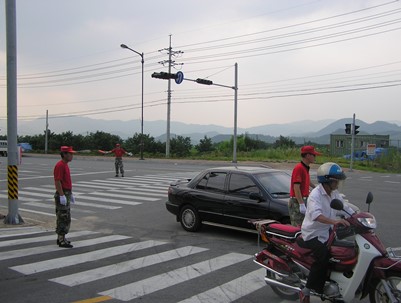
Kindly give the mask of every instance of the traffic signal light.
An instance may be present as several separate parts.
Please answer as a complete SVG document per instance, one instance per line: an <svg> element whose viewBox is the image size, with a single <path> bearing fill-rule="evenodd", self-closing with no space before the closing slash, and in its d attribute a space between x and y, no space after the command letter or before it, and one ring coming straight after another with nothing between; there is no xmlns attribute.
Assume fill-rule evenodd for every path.
<svg viewBox="0 0 401 303"><path fill-rule="evenodd" d="M164 72L154 72L151 76L152 78L165 79L176 79L176 74Z"/></svg>
<svg viewBox="0 0 401 303"><path fill-rule="evenodd" d="M356 130L361 126L354 125L354 135L358 134L360 132Z"/></svg>
<svg viewBox="0 0 401 303"><path fill-rule="evenodd" d="M347 134L351 134L351 124L345 124L345 133Z"/></svg>
<svg viewBox="0 0 401 303"><path fill-rule="evenodd" d="M207 85L212 85L213 83L213 81L205 79L197 78L196 81L197 83Z"/></svg>

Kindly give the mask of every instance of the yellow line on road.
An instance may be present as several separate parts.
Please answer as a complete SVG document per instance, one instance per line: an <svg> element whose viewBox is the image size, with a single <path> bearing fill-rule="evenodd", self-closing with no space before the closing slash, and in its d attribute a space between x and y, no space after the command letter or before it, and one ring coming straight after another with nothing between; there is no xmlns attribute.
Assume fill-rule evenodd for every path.
<svg viewBox="0 0 401 303"><path fill-rule="evenodd" d="M92 298L84 300L79 301L75 301L71 303L92 303L103 302L113 299L112 297L108 296L99 296L101 297Z"/></svg>

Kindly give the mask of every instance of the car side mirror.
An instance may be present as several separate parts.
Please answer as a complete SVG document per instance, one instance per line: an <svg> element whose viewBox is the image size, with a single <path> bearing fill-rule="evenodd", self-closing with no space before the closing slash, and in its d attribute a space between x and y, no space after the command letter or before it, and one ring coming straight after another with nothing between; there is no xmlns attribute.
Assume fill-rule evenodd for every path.
<svg viewBox="0 0 401 303"><path fill-rule="evenodd" d="M338 199L333 199L330 204L330 207L336 210L343 210L343 208L344 206L342 201Z"/></svg>
<svg viewBox="0 0 401 303"><path fill-rule="evenodd" d="M249 197L252 201L253 200L260 202L264 201L264 198L258 193L253 192L249 194Z"/></svg>

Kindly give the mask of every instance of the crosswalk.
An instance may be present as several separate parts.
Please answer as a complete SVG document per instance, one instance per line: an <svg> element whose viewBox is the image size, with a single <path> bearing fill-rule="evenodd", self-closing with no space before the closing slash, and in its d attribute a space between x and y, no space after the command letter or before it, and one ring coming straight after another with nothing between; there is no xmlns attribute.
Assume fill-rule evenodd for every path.
<svg viewBox="0 0 401 303"><path fill-rule="evenodd" d="M167 190L170 183L175 180L185 178L191 178L196 175L196 172L188 173L176 173L152 175L136 176L121 178L115 178L97 179L86 181L78 181L73 184L73 190L76 201L76 205L73 206L73 215L80 213L87 214L94 213L100 210L116 210L128 206L135 206L146 203L165 200L167 196ZM22 211L55 217L53 200L54 188L54 184L45 184L38 187L26 187L19 190L19 202L21 203L20 210ZM5 189L0 191L0 199L8 200L7 190Z"/></svg>
<svg viewBox="0 0 401 303"><path fill-rule="evenodd" d="M7 275L19 274L25 279L45 282L57 292L60 287L78 288L91 284L89 297L102 297L102 301L113 300L138 302L150 296L163 296L163 291L169 290L186 285L185 292L173 292L177 302L185 303L204 302L232 302L250 294L266 286L263 280L264 270L250 266L250 271L239 274L236 268L241 263L253 264L252 255L235 252L219 254L209 248L189 245L178 247L169 241L144 239L138 242L126 235L109 235L98 232L86 231L75 231L68 235L74 245L73 249L59 248L55 242L55 234L47 231L41 233L35 232L15 235L3 235L0 239L0 271L4 273L4 266L8 269ZM198 286L202 279L202 287Z"/></svg>

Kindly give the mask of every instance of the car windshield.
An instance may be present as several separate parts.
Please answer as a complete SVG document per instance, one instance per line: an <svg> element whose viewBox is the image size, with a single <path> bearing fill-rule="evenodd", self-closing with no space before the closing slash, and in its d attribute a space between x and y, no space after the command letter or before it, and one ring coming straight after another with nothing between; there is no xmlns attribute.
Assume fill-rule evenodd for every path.
<svg viewBox="0 0 401 303"><path fill-rule="evenodd" d="M272 173L268 173L256 174L255 176L265 189L274 197L284 198L290 195L290 188L291 176L284 172L274 172Z"/></svg>

